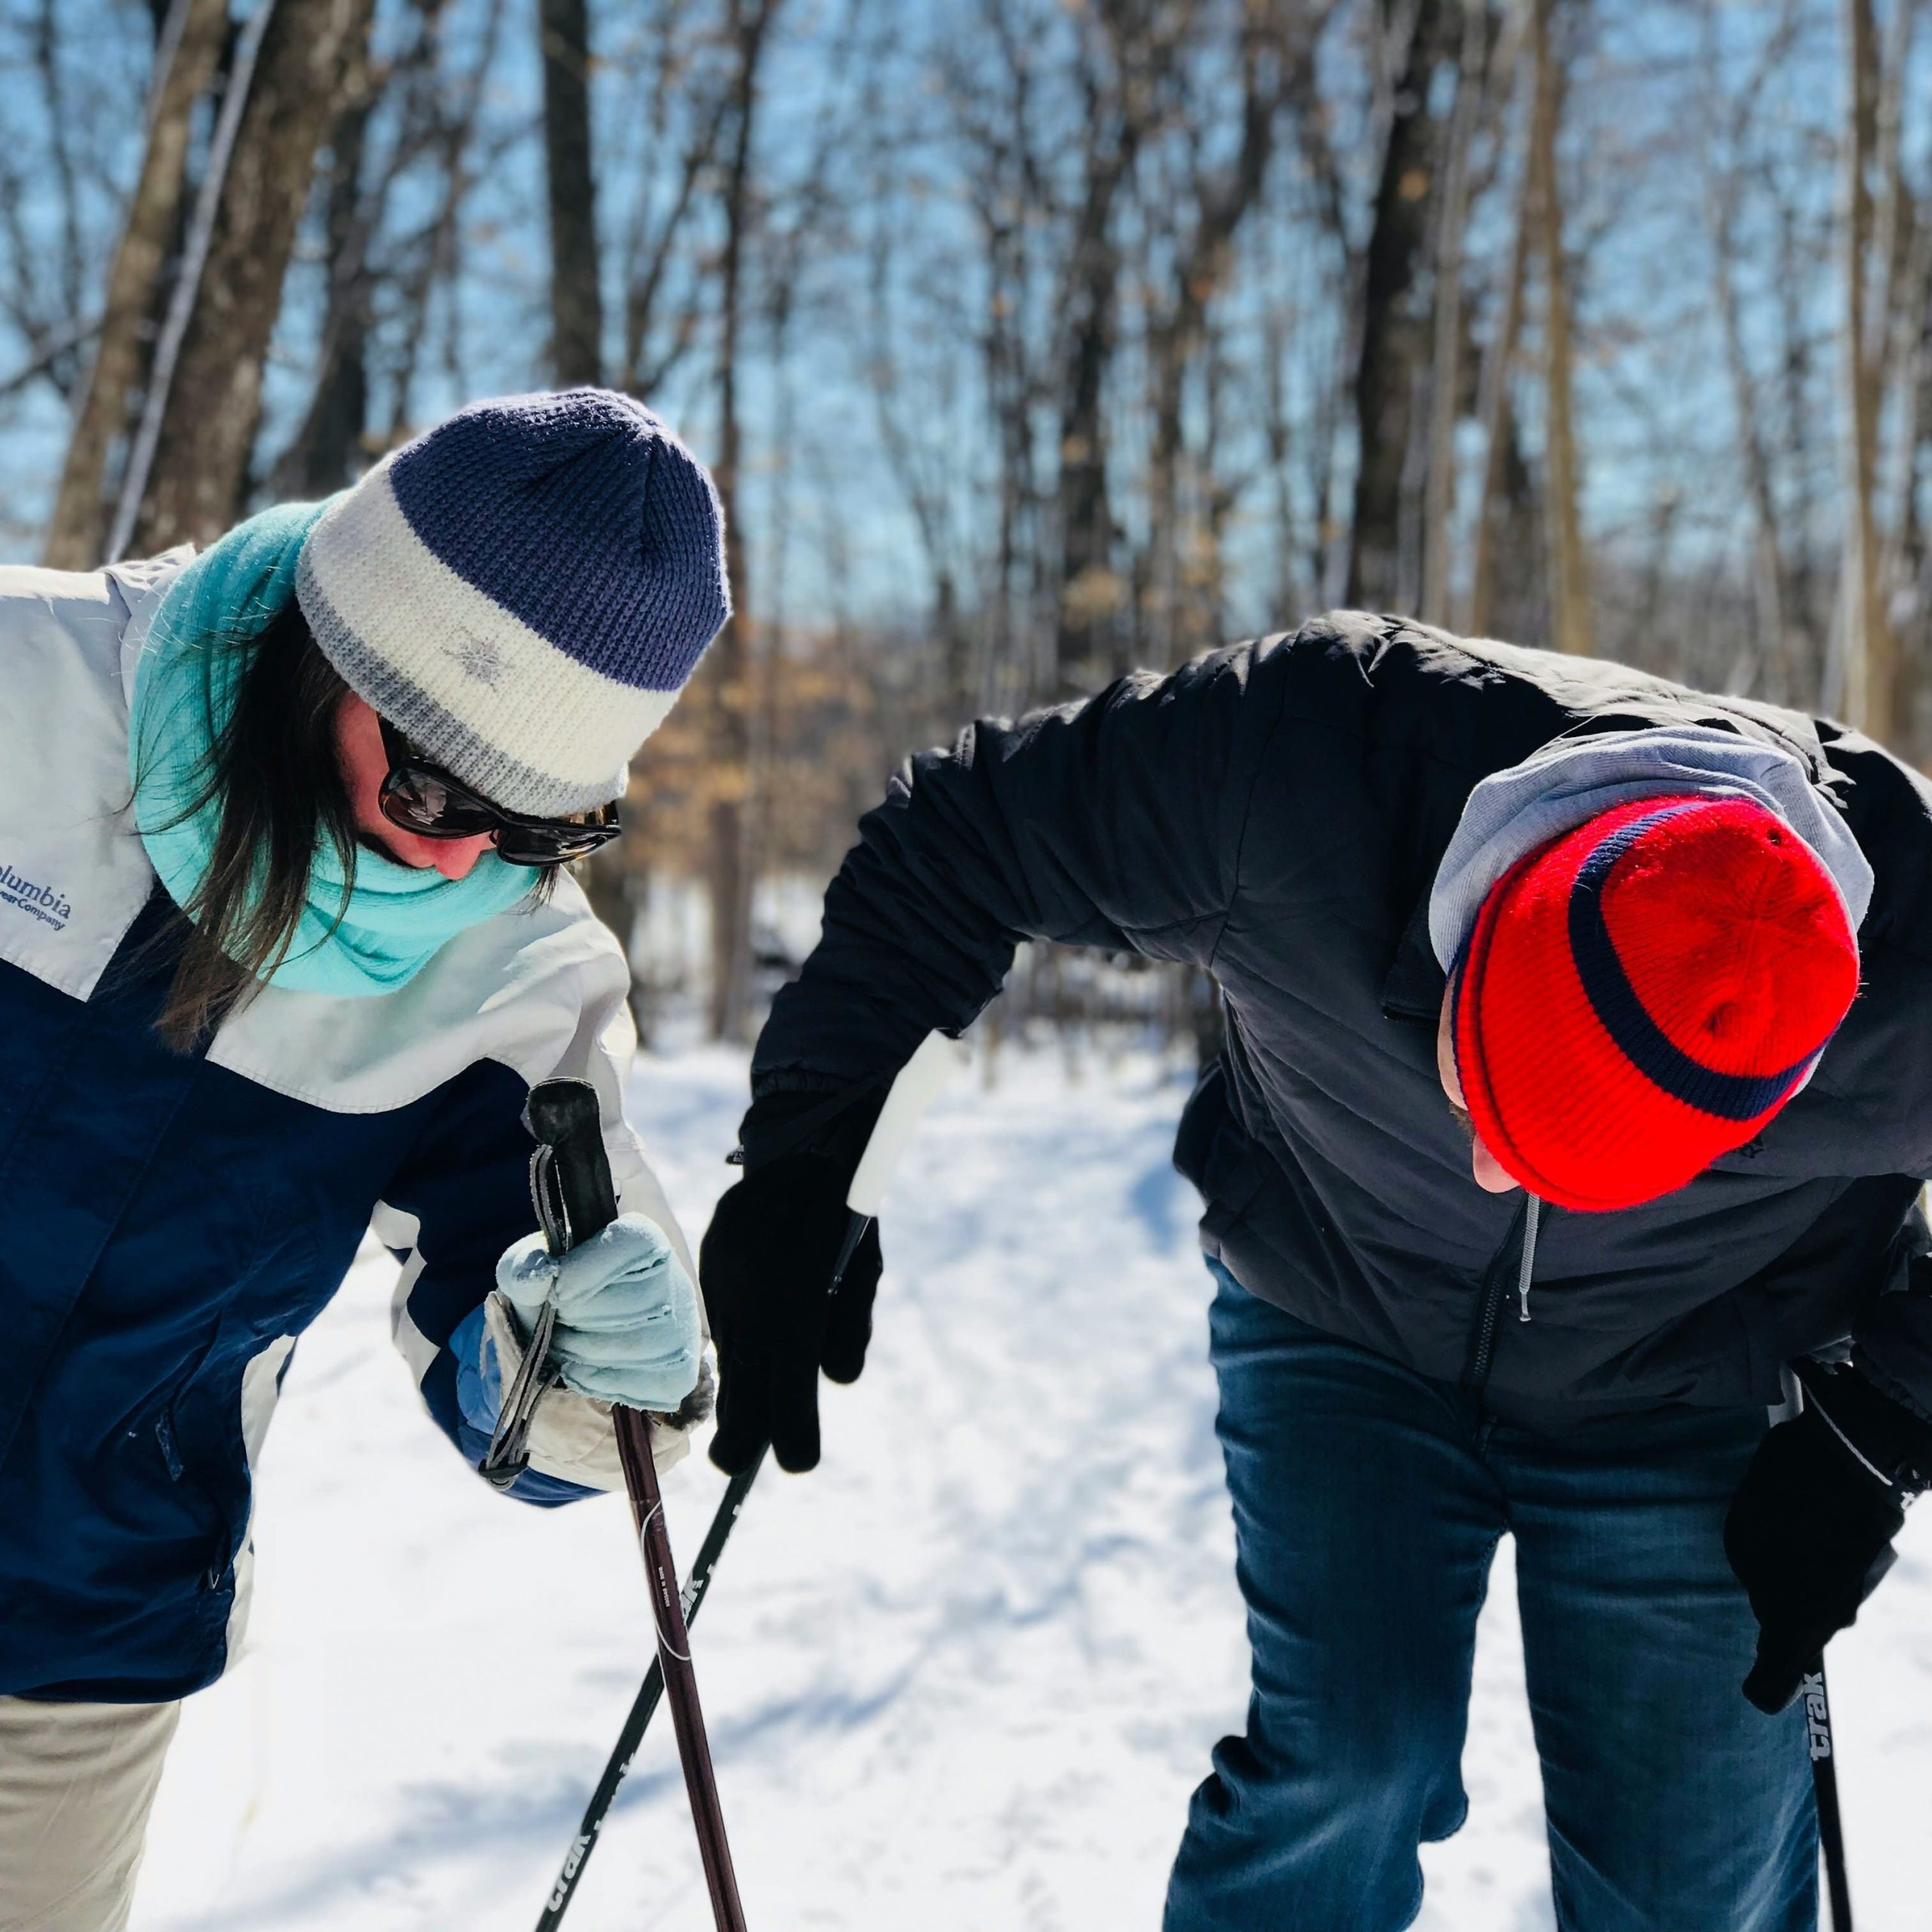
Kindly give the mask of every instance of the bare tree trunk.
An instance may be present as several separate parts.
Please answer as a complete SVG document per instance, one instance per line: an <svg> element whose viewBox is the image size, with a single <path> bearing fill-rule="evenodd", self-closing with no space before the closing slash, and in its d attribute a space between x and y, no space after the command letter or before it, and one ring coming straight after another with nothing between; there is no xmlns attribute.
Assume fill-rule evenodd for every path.
<svg viewBox="0 0 1932 1932"><path fill-rule="evenodd" d="M61 56L66 21L74 9L57 0L34 0L30 22L22 20L35 71L34 81L45 100L48 117L48 140L42 186L49 210L58 208L58 223L35 250L51 282L59 317L78 318L85 300L82 179L85 162L75 145L75 121ZM77 372L70 367L66 373L65 389L70 396Z"/></svg>
<svg viewBox="0 0 1932 1932"><path fill-rule="evenodd" d="M282 281L312 183L315 161L353 52L366 44L374 0L276 0L238 135L193 314L167 399L156 453L134 527L132 549L149 553L186 539L206 543L225 531L240 512L258 415L262 370L280 306Z"/></svg>
<svg viewBox="0 0 1932 1932"><path fill-rule="evenodd" d="M721 261L718 454L712 471L724 510L732 614L709 651L703 669L709 710L709 758L713 793L709 814L708 870L712 919L709 1025L715 1038L742 1038L749 1014L752 877L743 838L751 748L749 616L746 548L737 519L742 458L742 429L739 406L754 140L761 61L768 34L782 0L734 0L728 29L736 62L721 205L725 235Z"/></svg>
<svg viewBox="0 0 1932 1932"><path fill-rule="evenodd" d="M1872 213L1873 260L1867 272L1866 355L1879 373L1881 395L1889 374L1894 342L1892 322L1908 270L1915 210L1905 172L1904 97L1915 20L1923 0L1894 0L1884 43L1872 32L1874 118L1869 169L1877 176L1877 198Z"/></svg>
<svg viewBox="0 0 1932 1932"><path fill-rule="evenodd" d="M1538 180L1539 232L1544 266L1546 408L1546 497L1551 575L1551 644L1561 652L1588 656L1593 650L1586 561L1580 530L1579 465L1574 426L1572 384L1574 353L1567 262L1563 245L1562 199L1555 152L1564 84L1561 60L1551 45L1550 29L1556 0L1537 0L1533 29L1537 82L1532 157Z"/></svg>
<svg viewBox="0 0 1932 1932"><path fill-rule="evenodd" d="M1743 183L1740 155L1752 111L1768 79L1771 62L1789 44L1782 32L1769 39L1759 70L1738 93L1728 131L1730 152L1709 155L1709 224L1711 232L1713 282L1743 469L1753 512L1756 620L1761 654L1767 656L1772 674L1768 695L1783 703L1805 705L1810 697L1796 670L1785 552L1770 446L1758 391L1749 363L1735 270L1740 253L1737 232ZM1722 99L1715 0L1706 0L1706 62L1712 100Z"/></svg>
<svg viewBox="0 0 1932 1932"><path fill-rule="evenodd" d="M540 26L543 80L543 122L551 263L552 367L558 387L597 384L603 380L600 253L595 215L595 185L589 79L591 62L586 0L541 0ZM628 835L599 852L580 870L580 877L594 912L617 936L628 956L632 916L631 866L637 855L638 841Z"/></svg>
<svg viewBox="0 0 1932 1932"><path fill-rule="evenodd" d="M411 0L415 29L411 42L379 75L372 71L365 48L352 57L333 133L325 224L330 275L314 393L303 423L276 463L267 482L270 494L321 496L355 480L374 441L367 419L370 390L369 352L378 271L371 263L371 247L396 184L426 157L441 152L448 139L438 63L441 31L450 0ZM393 101L396 127L379 175L366 181L369 127L380 100ZM420 269L403 274L392 260L381 276L396 293L395 313L415 316ZM494 0L482 26L480 65L488 67L500 0ZM398 405L407 397L407 375L398 380Z"/></svg>
<svg viewBox="0 0 1932 1932"><path fill-rule="evenodd" d="M1895 375L1900 411L1896 527L1888 574L1898 603L1894 615L1900 660L1897 700L1899 749L1915 762L1924 765L1927 749L1923 709L1928 664L1932 664L1932 551L1921 505L1923 493L1932 486L1932 209L1916 214L1915 232L1900 291Z"/></svg>
<svg viewBox="0 0 1932 1932"><path fill-rule="evenodd" d="M1843 612L1845 706L1849 721L1878 741L1890 742L1896 728L1897 654L1881 595L1881 543L1874 501L1881 375L1872 354L1868 277L1875 223L1869 178L1877 146L1877 39L1871 0L1843 0L1842 14L1848 70L1841 218L1843 238L1845 507L1841 591Z"/></svg>
<svg viewBox="0 0 1932 1932"><path fill-rule="evenodd" d="M1503 536L1508 480L1515 435L1510 399L1510 380L1521 331L1529 257L1534 242L1536 169L1526 140L1508 260L1504 273L1500 309L1479 377L1478 410L1484 449L1484 469L1474 520L1474 548L1469 598L1462 627L1470 635L1486 636L1494 625L1498 552Z"/></svg>
<svg viewBox="0 0 1932 1932"><path fill-rule="evenodd" d="M1293 279L1284 276L1264 235L1266 276L1261 326L1263 345L1260 427L1263 438L1270 491L1274 563L1265 628L1272 629L1287 625L1308 598L1304 582L1318 580L1315 571L1305 569L1305 535L1297 511L1292 462L1297 441L1285 374L1288 345L1297 332L1302 316ZM1310 519L1313 546L1318 549L1321 517L1319 506Z"/></svg>
<svg viewBox="0 0 1932 1932"><path fill-rule="evenodd" d="M1112 148L1091 152L1086 191L1072 238L1062 337L1065 344L1058 465L1059 582L1052 682L1055 697L1070 695L1091 681L1110 658L1109 641L1123 602L1120 579L1114 567L1115 522L1109 495L1103 409L1106 380L1117 342L1119 255L1111 229L1114 197L1129 161L1128 137L1123 132Z"/></svg>
<svg viewBox="0 0 1932 1932"><path fill-rule="evenodd" d="M1388 129L1362 278L1355 394L1358 448L1346 598L1352 605L1380 605L1393 600L1399 568L1404 470L1410 445L1409 422L1423 344L1420 328L1409 307L1418 263L1425 248L1441 131L1427 105L1446 37L1446 0L1410 0L1408 31L1391 84ZM1379 31L1386 35L1404 9L1395 0L1381 0Z"/></svg>
<svg viewBox="0 0 1932 1932"><path fill-rule="evenodd" d="M1806 243L1796 196L1786 195L1779 206L1775 272L1779 352L1774 389L1777 457L1786 483L1786 522L1792 537L1786 552L1786 613L1792 653L1788 675L1795 702L1811 708L1835 709L1839 700L1824 697L1837 647L1829 641L1838 623L1823 586L1823 569L1815 538L1817 518L1815 479L1820 466L1813 458L1818 413L1812 400L1813 337L1807 297L1820 267Z"/></svg>
<svg viewBox="0 0 1932 1932"><path fill-rule="evenodd" d="M375 211L362 182L370 123L377 94L364 48L355 52L329 144L331 154L325 225L330 274L315 388L300 426L275 464L269 481L272 494L319 497L348 485L361 466L369 389L367 352L372 302L367 255Z"/></svg>
<svg viewBox="0 0 1932 1932"><path fill-rule="evenodd" d="M602 321L589 92L589 54L586 0L540 0L544 92L544 125L552 263L552 366L560 386L601 382Z"/></svg>
<svg viewBox="0 0 1932 1932"><path fill-rule="evenodd" d="M1143 0L1100 0L1093 10L1097 29L1081 81L1084 108L1085 173L1060 291L1058 335L1063 343L1057 487L1058 588L1051 692L1057 698L1092 688L1115 668L1115 642L1126 596L1115 555L1118 534L1109 497L1104 407L1108 379L1117 346L1121 260L1114 226L1121 186L1128 180L1154 107L1154 77L1171 54L1171 38L1186 14L1148 6Z"/></svg>
<svg viewBox="0 0 1932 1932"><path fill-rule="evenodd" d="M1461 395L1463 246L1467 213L1470 150L1484 90L1487 23L1484 0L1462 0L1463 27L1435 251L1433 335L1421 549L1420 616L1426 623L1447 625L1449 621L1450 528L1454 503L1456 465L1454 439Z"/></svg>
<svg viewBox="0 0 1932 1932"><path fill-rule="evenodd" d="M1756 393L1746 357L1731 257L1733 220L1727 210L1714 238L1714 279L1746 485L1754 512L1758 623L1780 665L1789 659L1784 564L1768 448L1759 424ZM1796 691L1777 694L1785 702L1802 702Z"/></svg>
<svg viewBox="0 0 1932 1932"><path fill-rule="evenodd" d="M1284 112L1313 101L1313 46L1327 10L1287 0L1249 7L1241 44L1243 84L1240 145L1226 169L1198 179L1193 227L1174 266L1167 300L1149 328L1155 421L1148 481L1151 629L1165 662L1174 662L1208 641L1215 597L1195 601L1183 594L1198 587L1183 565L1179 485L1185 445L1185 405L1187 379L1204 343L1211 303L1229 281L1236 237L1266 181ZM1204 568L1192 574L1206 586L1216 574L1212 531L1203 528Z"/></svg>
<svg viewBox="0 0 1932 1932"><path fill-rule="evenodd" d="M1924 666L1924 608L1912 553L1919 527L1913 479L1918 438L1919 357L1926 322L1924 302L1932 265L1931 206L1920 206L1906 170L1905 101L1913 62L1915 28L1927 14L1924 0L1895 0L1881 57L1876 131L1878 198L1875 214L1875 273L1883 279L1867 292L1866 354L1881 416L1894 412L1896 459L1886 477L1874 474L1875 518L1878 523L1878 599L1893 655L1891 748L1916 761L1924 755L1918 715Z"/></svg>
<svg viewBox="0 0 1932 1932"><path fill-rule="evenodd" d="M971 633L959 597L959 572L949 521L943 465L936 476L931 465L923 464L906 419L909 411L931 399L924 395L910 404L903 394L895 348L901 325L894 305L889 238L882 231L870 249L869 296L866 308L871 336L866 365L876 406L881 443L912 518L932 582L931 624L939 657L939 676L926 687L926 694L940 716L951 720L972 707L975 697Z"/></svg>
<svg viewBox="0 0 1932 1932"><path fill-rule="evenodd" d="M703 317L703 278L695 291L681 291L674 280L681 239L701 204L701 189L715 173L718 146L733 96L726 80L694 78L690 38L700 29L696 23L680 31L685 11L681 0L667 0L656 18L648 85L640 108L654 146L678 150L678 160L664 207L650 196L638 197L622 247L622 344L615 386L648 401L698 345ZM681 140L675 117L681 109L684 122Z"/></svg>
<svg viewBox="0 0 1932 1932"><path fill-rule="evenodd" d="M946 67L949 112L968 154L965 193L975 219L986 285L984 325L977 330L981 381L998 469L975 704L988 710L1018 709L1051 688L1046 653L1053 632L1041 623L1044 582L1041 531L1046 493L1040 481L1035 424L1053 395L1051 359L1037 352L1029 324L1036 312L1039 252L1029 245L1036 214L1052 207L1048 161L1041 151L1034 104L1041 49L1029 19L1017 18L1011 0L980 0L977 15L998 59L978 58L978 50L949 51Z"/></svg>
<svg viewBox="0 0 1932 1932"><path fill-rule="evenodd" d="M479 171L472 156L486 82L493 68L506 0L484 0L481 20L475 29L476 52L450 104L437 103L426 146L436 153L441 183L435 211L417 236L414 257L406 272L396 275L397 348L389 373L392 389L389 418L380 438L383 447L395 447L409 434L417 374L427 336L430 306L437 287L455 274L463 205ZM426 0L426 5L439 17L446 0Z"/></svg>
<svg viewBox="0 0 1932 1932"><path fill-rule="evenodd" d="M226 0L175 0L160 32L143 159L109 278L97 349L69 442L44 557L51 568L77 570L94 568L103 556L111 503L105 476L109 452L129 422L148 359L145 331L159 306L166 260L178 231L186 187L186 167L194 106L208 88L218 58L227 15Z"/></svg>

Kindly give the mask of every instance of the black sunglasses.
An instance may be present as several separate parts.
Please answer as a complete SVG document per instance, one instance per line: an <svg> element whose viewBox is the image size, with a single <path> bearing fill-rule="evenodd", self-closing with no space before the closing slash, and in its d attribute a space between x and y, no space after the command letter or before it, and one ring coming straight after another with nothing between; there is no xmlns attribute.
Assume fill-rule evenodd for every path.
<svg viewBox="0 0 1932 1932"><path fill-rule="evenodd" d="M457 838L489 835L500 857L509 863L535 867L583 859L617 836L621 828L614 802L576 818L550 820L507 811L483 798L451 773L420 755L398 730L379 716L383 743L390 764L378 798L382 814L390 823L416 835L433 838Z"/></svg>

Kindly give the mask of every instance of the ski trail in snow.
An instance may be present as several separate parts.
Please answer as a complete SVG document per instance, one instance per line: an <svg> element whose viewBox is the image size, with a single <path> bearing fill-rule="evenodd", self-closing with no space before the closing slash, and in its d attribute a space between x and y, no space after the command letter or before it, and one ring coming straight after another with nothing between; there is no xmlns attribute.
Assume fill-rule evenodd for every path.
<svg viewBox="0 0 1932 1932"><path fill-rule="evenodd" d="M724 1559L694 1644L749 1923L762 1928L1048 1932L1158 1927L1166 1869L1214 1740L1241 1721L1247 1664L1204 1349L1208 1283L1194 1244L1194 1198L1168 1164L1186 1079L1146 1059L1069 1082L1058 1055L1007 1054L993 1091L974 1079L946 1096L912 1146L884 1213L888 1272L866 1377L825 1400L825 1464L811 1477L763 1476ZM370 1254L298 1351L261 1472L257 1610L248 1654L219 1687L190 1702L156 1810L134 1932L528 1932L651 1651L648 1613L623 1506L614 1500L547 1512L506 1504L464 1470L426 1419L386 1337L391 1266ZM1920 1932L1923 1810L1932 1786L1932 1518L1911 1523L1898 1568L1831 1658L1850 1850L1861 1932ZM1481 1623L1466 1767L1472 1815L1457 1839L1426 1850L1422 1932L1544 1932L1553 1924L1506 1543ZM668 1724L660 1713L571 1913L577 1932L706 1932L711 1922ZM694 1241L722 1186L745 1088L743 1057L706 1050L641 1063L632 1107ZM688 1563L723 1482L695 1458L666 1481L672 1536Z"/></svg>

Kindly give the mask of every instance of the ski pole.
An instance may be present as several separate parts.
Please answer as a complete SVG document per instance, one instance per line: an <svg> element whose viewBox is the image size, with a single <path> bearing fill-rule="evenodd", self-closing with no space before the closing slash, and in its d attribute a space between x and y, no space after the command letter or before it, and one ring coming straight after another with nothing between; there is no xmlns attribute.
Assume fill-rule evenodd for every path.
<svg viewBox="0 0 1932 1932"><path fill-rule="evenodd" d="M651 1592L659 1669L666 1690L708 1889L718 1932L746 1932L690 1654L685 1608L678 1589L645 1414L620 1406L613 1410L617 1442ZM558 1078L540 1084L531 1094L525 1118L540 1146L532 1162L533 1189L552 1253L561 1254L614 1220L618 1211L601 1132L596 1091L586 1081Z"/></svg>
<svg viewBox="0 0 1932 1932"><path fill-rule="evenodd" d="M900 1154L919 1119L943 1087L964 1066L968 1054L958 1042L936 1032L928 1036L894 1081L848 1192L848 1226L828 1281L827 1296L835 1295L864 1233L875 1217ZM653 1663L585 1810L555 1884L537 1922L536 1932L557 1932L660 1697L663 1682L660 1665ZM687 1620L694 1621L709 1587L712 1571L764 1460L762 1449L751 1466L731 1480L697 1557L686 1592Z"/></svg>
<svg viewBox="0 0 1932 1932"><path fill-rule="evenodd" d="M626 1721L622 1732L583 1816L580 1825L537 1924L537 1932L555 1932L574 1896L583 1869L663 1693L664 1679L661 1661L654 1659ZM692 1566L683 1594L687 1626L694 1623L703 1602L715 1564L762 1463L762 1451L756 1462L731 1480Z"/></svg>
<svg viewBox="0 0 1932 1932"><path fill-rule="evenodd" d="M1833 1932L1854 1932L1832 1730L1822 1650L1810 1669L1802 1675L1800 1687L1807 1715L1808 1752L1813 1774L1820 1852L1824 1869ZM1800 1415L1806 1405L1804 1386L1788 1364L1780 1371L1783 1401L1769 1410L1768 1420L1773 1426Z"/></svg>
<svg viewBox="0 0 1932 1932"><path fill-rule="evenodd" d="M1807 1715L1808 1746L1814 1784L1820 1847L1824 1864L1833 1932L1854 1932L1831 1719L1823 1654L1800 1684Z"/></svg>

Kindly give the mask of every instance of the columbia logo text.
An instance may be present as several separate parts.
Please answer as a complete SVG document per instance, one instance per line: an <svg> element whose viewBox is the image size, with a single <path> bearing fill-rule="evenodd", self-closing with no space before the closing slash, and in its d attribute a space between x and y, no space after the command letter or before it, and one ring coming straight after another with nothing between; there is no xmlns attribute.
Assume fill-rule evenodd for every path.
<svg viewBox="0 0 1932 1932"><path fill-rule="evenodd" d="M23 877L10 865L0 861L0 903L26 913L58 931L64 928L73 914L71 904L56 888Z"/></svg>

